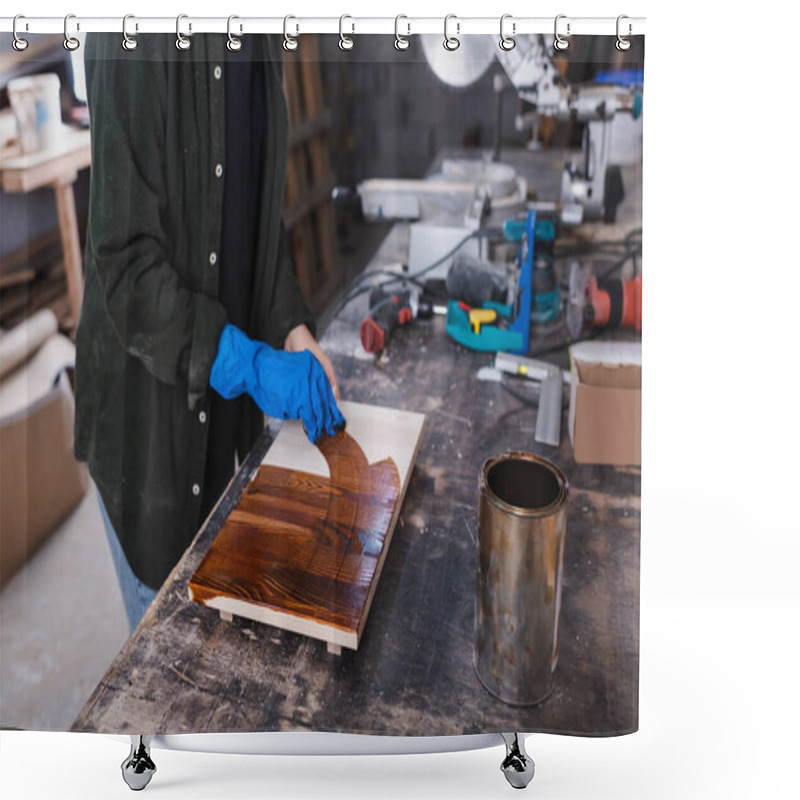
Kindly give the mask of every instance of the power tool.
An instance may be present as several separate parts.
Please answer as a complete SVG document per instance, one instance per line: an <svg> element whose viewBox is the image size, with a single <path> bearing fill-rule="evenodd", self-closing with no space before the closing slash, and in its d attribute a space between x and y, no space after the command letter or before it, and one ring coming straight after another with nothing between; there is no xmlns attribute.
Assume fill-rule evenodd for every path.
<svg viewBox="0 0 800 800"><path fill-rule="evenodd" d="M471 349L496 352L503 351L524 355L528 353L531 321L548 321L557 310L560 303L560 294L556 283L553 289L548 282L535 288L534 283L538 277L552 272L552 242L555 237L555 228L550 220L537 219L536 209L530 209L523 225L511 232L505 231L506 240L520 242L518 259L519 273L513 300L509 305L486 299L479 310L458 298L451 298L447 310L446 331L454 340ZM536 313L539 309L544 313L540 319ZM486 311L494 312L494 316L486 315ZM543 301L540 307L537 301L540 297ZM541 258L539 251L544 244Z"/></svg>
<svg viewBox="0 0 800 800"><path fill-rule="evenodd" d="M558 233L556 218L551 214L539 212L535 220L534 234L535 246L535 257L532 263L532 291L531 322L538 324L552 322L561 315L561 295L554 269L554 246ZM503 227L505 241L521 241L526 232L527 221L519 219L507 219Z"/></svg>
<svg viewBox="0 0 800 800"><path fill-rule="evenodd" d="M639 332L642 326L642 278L641 274L630 280L596 277L588 274L576 263L571 266L569 285L569 296L567 306L567 324L572 338L578 338L585 327L631 328Z"/></svg>
<svg viewBox="0 0 800 800"><path fill-rule="evenodd" d="M419 293L412 290L385 291L380 285L370 291L369 312L362 322L360 330L360 338L364 350L371 353L379 353L387 347L395 328L409 324L414 318L429 319L434 314L434 306L429 302L420 300Z"/></svg>

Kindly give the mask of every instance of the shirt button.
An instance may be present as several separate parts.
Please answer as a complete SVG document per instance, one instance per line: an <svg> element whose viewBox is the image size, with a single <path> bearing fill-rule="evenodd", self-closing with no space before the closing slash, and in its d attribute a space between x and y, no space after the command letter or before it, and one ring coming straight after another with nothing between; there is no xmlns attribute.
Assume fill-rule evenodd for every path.
<svg viewBox="0 0 800 800"><path fill-rule="evenodd" d="M199 420L201 424L205 423L207 419L207 416L205 411L200 411L199 414Z"/></svg>
<svg viewBox="0 0 800 800"><path fill-rule="evenodd" d="M223 168L221 164L217 164L215 168L215 174L218 178L222 176Z"/></svg>
<svg viewBox="0 0 800 800"><path fill-rule="evenodd" d="M199 485L195 483L192 487L192 493L195 497L199 495L201 490Z"/></svg>
<svg viewBox="0 0 800 800"><path fill-rule="evenodd" d="M215 251L212 251L209 255L209 262L212 266L216 264L217 260L217 255Z"/></svg>
<svg viewBox="0 0 800 800"><path fill-rule="evenodd" d="M217 65L217 66L214 67L214 71L213 72L215 79L219 80L221 78L222 70L221 72L221 67Z"/></svg>

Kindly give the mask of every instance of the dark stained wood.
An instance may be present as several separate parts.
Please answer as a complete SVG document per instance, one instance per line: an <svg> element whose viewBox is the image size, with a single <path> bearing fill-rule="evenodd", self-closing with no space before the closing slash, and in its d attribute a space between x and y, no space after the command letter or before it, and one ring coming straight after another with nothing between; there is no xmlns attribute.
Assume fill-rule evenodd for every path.
<svg viewBox="0 0 800 800"><path fill-rule="evenodd" d="M357 641L367 610L367 602L373 581L377 580L379 561L400 493L400 480L397 468L391 458L370 466L358 443L345 431L321 441L319 448L328 463L330 479L274 466L260 466L188 585L193 599L202 603L221 598L231 598L309 621L308 635L336 642L334 628L351 634Z"/></svg>

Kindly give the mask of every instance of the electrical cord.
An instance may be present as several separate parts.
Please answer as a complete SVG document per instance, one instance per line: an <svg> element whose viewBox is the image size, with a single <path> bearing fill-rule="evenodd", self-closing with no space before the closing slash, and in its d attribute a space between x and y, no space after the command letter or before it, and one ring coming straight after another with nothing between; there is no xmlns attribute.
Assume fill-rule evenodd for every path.
<svg viewBox="0 0 800 800"><path fill-rule="evenodd" d="M639 269L637 261L637 256L641 254L641 238L638 242L638 248L632 248L627 252L618 260L611 264L612 265L596 277L602 279L607 278L626 264L628 260L632 260L635 275L639 275Z"/></svg>
<svg viewBox="0 0 800 800"><path fill-rule="evenodd" d="M457 253L463 245L473 238L482 238L492 235L497 235L499 229L491 228L474 230L457 243L453 248L438 259L426 267L413 273L405 274L390 273L384 270L364 272L353 280L350 293L343 299L334 311L331 317L331 321L335 320L344 308L357 297L376 287L382 287L400 281L409 281L424 288L424 284L419 279L433 270ZM378 274L388 274L392 276L390 279L363 287L357 285Z"/></svg>
<svg viewBox="0 0 800 800"><path fill-rule="evenodd" d="M377 286L382 286L398 282L409 282L423 289L427 288L424 282L413 276L401 273L393 272L389 270L377 270L369 272L368 277L381 276L385 276L390 279L379 283L371 284L367 287L359 287L362 288L367 288L371 289ZM364 280L356 282L354 279L353 284L362 283ZM352 290L354 285L351 285Z"/></svg>
<svg viewBox="0 0 800 800"><path fill-rule="evenodd" d="M622 240L610 240L598 242L582 242L570 245L556 247L554 253L554 260L562 260L590 255L601 255L625 257L625 261L629 258L633 261L635 273L639 271L637 258L641 255L642 242L641 238L642 228L632 229Z"/></svg>
<svg viewBox="0 0 800 800"><path fill-rule="evenodd" d="M596 277L601 280L607 278L626 264L628 260L632 260L634 276L641 274L638 258L641 254L642 242L641 238L642 228L637 228L630 231L623 240L616 241L613 248L600 247L594 250L590 249L588 243L583 243L573 250L571 250L569 256L566 251L553 257L557 259L573 258L590 253L594 255L619 256L616 260L611 261L610 266L605 266L609 261L603 260L603 269L596 271ZM563 291L568 291L570 287L567 283L561 282L560 285ZM620 244L624 248L620 252ZM608 243L598 243L599 246Z"/></svg>
<svg viewBox="0 0 800 800"><path fill-rule="evenodd" d="M594 245L587 243L560 248L555 248L553 255L554 260L559 261L574 258L579 258L591 255L611 254L615 255L627 251L623 242L618 243L601 243Z"/></svg>
<svg viewBox="0 0 800 800"><path fill-rule="evenodd" d="M637 262L637 256L641 255L642 249L642 228L636 228L625 237L627 243L636 237L638 237L637 245L634 250L633 259L632 257L634 271L634 275L640 274L640 268Z"/></svg>
<svg viewBox="0 0 800 800"><path fill-rule="evenodd" d="M632 254L625 254L619 259L610 263L610 265L605 266L608 262L603 263L603 268L596 270L596 276L598 280L601 280L607 278L620 269L632 258Z"/></svg>

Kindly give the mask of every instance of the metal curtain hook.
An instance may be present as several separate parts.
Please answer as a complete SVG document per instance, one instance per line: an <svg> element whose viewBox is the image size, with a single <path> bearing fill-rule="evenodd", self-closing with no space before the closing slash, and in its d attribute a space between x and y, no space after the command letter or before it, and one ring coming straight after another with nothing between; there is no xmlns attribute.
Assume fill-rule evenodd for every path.
<svg viewBox="0 0 800 800"><path fill-rule="evenodd" d="M569 39L561 35L558 30L559 20L568 18L564 14L560 14L555 17L554 30L555 37L554 44L554 48L559 51L566 50L569 46ZM566 28L567 37L570 37L570 23L567 21Z"/></svg>
<svg viewBox="0 0 800 800"><path fill-rule="evenodd" d="M231 30L231 24L234 19L239 19L239 17L235 15L228 16L227 29L228 38L227 47L231 52L239 51L242 47L242 40L232 35ZM241 25L240 30L241 32Z"/></svg>
<svg viewBox="0 0 800 800"><path fill-rule="evenodd" d="M180 50L188 50L191 46L191 41L181 33L180 28L181 19L188 18L188 14L179 14L176 20L176 47ZM189 25L189 29L191 32L191 22Z"/></svg>
<svg viewBox="0 0 800 800"><path fill-rule="evenodd" d="M79 47L80 41L75 37L70 35L68 31L68 26L69 20L75 18L76 14L66 14L64 22L64 38L63 47L69 51L74 51ZM77 24L77 28L79 31L79 24Z"/></svg>
<svg viewBox="0 0 800 800"><path fill-rule="evenodd" d="M17 27L18 20L25 19L24 15L18 14L13 19L13 24L12 28L13 36L13 40L12 45L15 50L19 52L24 51L28 46L29 42L25 39L18 36ZM26 31L27 29L27 22L26 24Z"/></svg>
<svg viewBox="0 0 800 800"><path fill-rule="evenodd" d="M395 20L395 40L394 45L397 50L402 51L406 50L410 45L410 41L406 38L399 35L399 21L402 19L407 19L407 15L398 15ZM407 35L410 35L410 23L407 23Z"/></svg>
<svg viewBox="0 0 800 800"><path fill-rule="evenodd" d="M127 23L129 19L135 19L134 15L130 14L126 14L123 18L122 29L123 37L122 46L125 50L130 51L136 49L138 43L135 37L131 37L127 32ZM138 22L134 25L137 32L138 30Z"/></svg>
<svg viewBox="0 0 800 800"><path fill-rule="evenodd" d="M620 15L617 19L617 24L616 28L617 34L617 41L615 45L618 50L622 52L629 50L631 46L630 40L621 35L621 21L629 19L626 15ZM628 24L628 35L632 34L632 26L630 22Z"/></svg>
<svg viewBox="0 0 800 800"><path fill-rule="evenodd" d="M339 45L340 49L347 51L352 50L354 46L354 40L343 33L343 23L345 19L352 19L351 15L345 14L340 17L339 28L340 38ZM355 32L355 24L353 23L351 32Z"/></svg>
<svg viewBox="0 0 800 800"><path fill-rule="evenodd" d="M512 14L505 14L501 17L500 24L500 40L499 44L500 48L506 51L510 51L515 47L516 43L514 39L504 34L504 24L506 19L512 18ZM512 22L512 33L516 35L516 23Z"/></svg>
<svg viewBox="0 0 800 800"><path fill-rule="evenodd" d="M297 39L289 35L287 29L289 20L297 19L291 15L287 15L284 19L284 24L283 29L284 37L283 48L287 51L293 51L297 49L298 45ZM296 34L299 33L299 24L296 24Z"/></svg>
<svg viewBox="0 0 800 800"><path fill-rule="evenodd" d="M450 37L448 34L448 24L450 19L457 19L456 14L449 14L445 17L444 24L444 39L443 46L449 51L455 51L460 45L460 40L455 37ZM460 33L460 22L456 22L456 34Z"/></svg>

